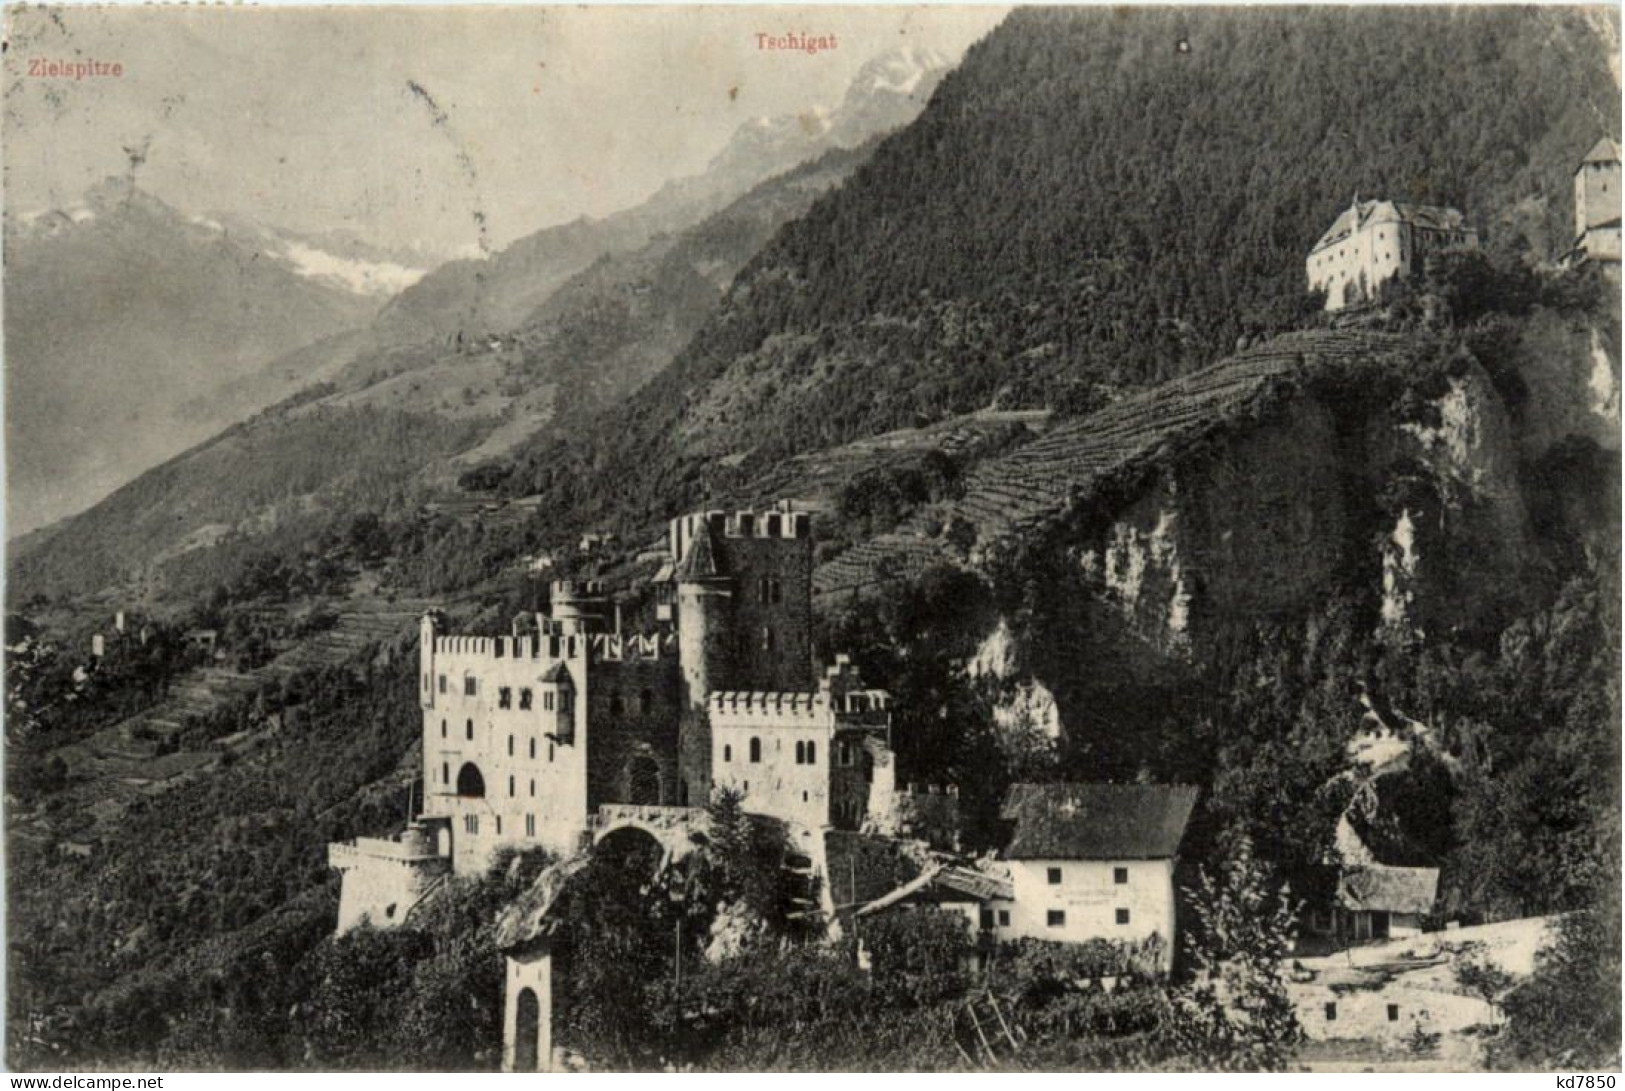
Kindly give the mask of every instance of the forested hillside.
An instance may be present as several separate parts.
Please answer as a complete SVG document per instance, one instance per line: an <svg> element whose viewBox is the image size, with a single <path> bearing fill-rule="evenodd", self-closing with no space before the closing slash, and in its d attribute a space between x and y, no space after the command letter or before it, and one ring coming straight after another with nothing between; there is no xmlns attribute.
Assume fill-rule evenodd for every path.
<svg viewBox="0 0 1625 1091"><path fill-rule="evenodd" d="M586 265L529 307L520 329L377 358L148 474L12 561L21 633L80 608L89 636L91 591L143 571L210 609L178 609L174 627L217 626L228 651L253 612L322 614L353 588L455 606L455 631L492 631L537 600L533 560L606 581L628 620L653 613L648 548L678 511L792 496L817 508L816 657L845 653L891 698L898 783L957 784L968 853L1006 845L999 804L1013 783L1052 780L1182 783L1201 788L1181 859L1192 869L1244 861L1227 928L1282 917L1256 967L1279 977L1294 903L1330 908L1339 822L1350 815L1385 856L1441 869L1435 926L1562 912L1585 933L1509 1001L1502 1034L1531 1068L1618 1054L1619 315L1616 288L1595 265L1563 268L1573 162L1621 117L1604 44L1568 9L1370 9L1018 10L945 80L918 122L871 147L835 153L771 181L702 224ZM121 844L35 844L14 856L11 1020L52 1063L495 1066L493 915L523 867L463 888L399 932L327 942L335 883L319 855L326 840L398 828L412 800L415 668L404 657L371 654L221 716L271 739L133 807ZM778 937L718 963L672 947L671 904L631 927L589 900L575 910L595 957L560 964L559 1026L639 1047L594 1056L623 1067L952 1066L960 1001L873 930L874 974ZM1357 192L1457 205L1491 252L1444 259L1337 329L1302 290L1304 251ZM1179 1039L1161 987L1068 993L1071 970L1014 962L1012 1011L1044 1031L1010 1067L1279 1066L1287 1056L1208 1054ZM31 715L30 766L7 768L25 812L66 820L74 771L55 751L148 696L103 667L106 692L70 682L86 641L57 638L53 683L93 707ZM604 904L634 917L648 906L618 890ZM588 530L620 535L597 553L577 546ZM960 948L939 943L934 956L957 977Z"/></svg>
<svg viewBox="0 0 1625 1091"><path fill-rule="evenodd" d="M1238 337L1288 326L1301 305L1304 253L1356 192L1457 205L1492 246L1554 257L1568 246L1568 175L1598 134L1618 130L1620 109L1602 43L1577 13L1557 9L1217 11L1021 10L965 56L916 123L887 141L852 181L788 227L753 261L679 361L628 408L572 444L532 451L511 485L515 491L549 490L593 517L674 509L789 454L988 405L1068 404L1103 388L1141 386L1187 372L1235 348ZM599 471L630 484L612 496L585 484Z"/></svg>

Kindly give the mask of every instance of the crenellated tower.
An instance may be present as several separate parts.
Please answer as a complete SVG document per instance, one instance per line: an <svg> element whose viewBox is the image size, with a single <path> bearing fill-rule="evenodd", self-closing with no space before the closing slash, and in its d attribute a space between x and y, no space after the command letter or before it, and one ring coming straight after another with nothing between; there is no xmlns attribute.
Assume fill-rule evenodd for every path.
<svg viewBox="0 0 1625 1091"><path fill-rule="evenodd" d="M783 503L768 511L708 511L681 516L670 524L671 567L667 594L677 632L685 708L679 743L683 779L689 799L709 798L711 779L711 743L706 710L707 695L716 691L790 691L813 687L811 583L813 551L810 513L791 511Z"/></svg>

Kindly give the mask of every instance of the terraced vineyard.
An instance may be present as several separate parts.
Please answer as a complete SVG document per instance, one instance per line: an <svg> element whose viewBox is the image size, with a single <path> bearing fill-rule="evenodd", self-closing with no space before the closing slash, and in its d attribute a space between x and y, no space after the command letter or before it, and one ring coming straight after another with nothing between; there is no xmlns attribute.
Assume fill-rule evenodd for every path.
<svg viewBox="0 0 1625 1091"><path fill-rule="evenodd" d="M125 808L137 798L170 790L217 763L225 753L250 750L276 731L275 721L259 730L220 740L203 749L173 752L172 747L192 725L282 684L288 678L317 668L351 666L370 649L408 640L428 603L421 600L396 600L362 597L348 600L331 628L307 637L265 665L245 674L218 667L199 668L179 678L161 702L76 744L58 749L74 781L48 815L15 816L12 830L30 840L93 844L120 819Z"/></svg>
<svg viewBox="0 0 1625 1091"><path fill-rule="evenodd" d="M1048 427L1051 415L1047 410L991 410L955 418L923 428L899 430L861 439L842 446L801 455L787 461L754 483L751 501L763 507L785 496L815 502L832 503L844 485L866 472L938 452L956 459L971 458L1017 428L1040 434Z"/></svg>
<svg viewBox="0 0 1625 1091"><path fill-rule="evenodd" d="M1095 413L1056 426L1012 452L984 463L969 475L963 497L921 511L896 531L863 542L821 566L815 574L814 592L821 597L855 594L955 558L955 550L941 536L943 529L961 521L974 528L978 552L1035 533L1075 507L1093 502L1106 487L1147 467L1175 459L1183 448L1244 418L1261 413L1297 391L1308 378L1365 367L1404 369L1415 357L1409 341L1399 336L1347 331L1314 331L1286 335L1186 376L1117 401Z"/></svg>

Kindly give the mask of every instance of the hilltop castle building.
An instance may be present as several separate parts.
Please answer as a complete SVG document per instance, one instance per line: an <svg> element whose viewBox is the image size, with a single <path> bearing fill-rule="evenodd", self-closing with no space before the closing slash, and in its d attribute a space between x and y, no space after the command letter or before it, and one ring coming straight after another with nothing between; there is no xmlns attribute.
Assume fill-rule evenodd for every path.
<svg viewBox="0 0 1625 1091"><path fill-rule="evenodd" d="M1325 292L1325 309L1331 312L1372 300L1385 283L1419 274L1427 257L1452 249L1477 249L1479 239L1460 211L1450 208L1381 200L1360 201L1357 197L1312 248L1306 261L1308 289Z"/></svg>
<svg viewBox="0 0 1625 1091"><path fill-rule="evenodd" d="M1598 140L1577 167L1574 176L1575 256L1578 260L1618 264L1621 260L1620 146L1615 140L1606 137Z"/></svg>
<svg viewBox="0 0 1625 1091"><path fill-rule="evenodd" d="M434 613L422 619L418 686L422 718L423 810L411 829L411 852L391 840L333 845L329 861L345 875L341 932L362 922L395 924L449 862L452 874L478 874L500 848L542 848L564 855L580 849L604 805L662 808L703 808L717 784L741 790L745 810L786 820L807 829L856 829L895 814L888 694L865 687L844 656L820 678L813 668L811 637L812 516L780 507L772 511L699 512L672 521L667 559L656 578L656 625L649 633L624 633L600 583L555 580L548 613L518 616L505 636L449 634Z"/></svg>

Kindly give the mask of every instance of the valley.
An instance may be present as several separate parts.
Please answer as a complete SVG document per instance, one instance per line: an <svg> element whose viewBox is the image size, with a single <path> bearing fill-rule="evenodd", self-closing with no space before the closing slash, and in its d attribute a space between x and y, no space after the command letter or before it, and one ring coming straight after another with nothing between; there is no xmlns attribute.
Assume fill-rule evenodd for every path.
<svg viewBox="0 0 1625 1091"><path fill-rule="evenodd" d="M7 556L8 1013L14 1066L69 1069L889 1071L1482 1070L1618 1064L1620 343L1617 38L1570 9L1014 9L959 58L911 45L877 54L827 110L742 123L699 175L667 179L634 208L546 227L484 257L418 269L419 251L197 223L137 189L38 235L7 270L7 326L34 355L7 372L26 420L54 428L53 404L92 413L90 395L28 392L47 363L98 353L53 335L56 255L172 251L179 243L120 243L122 215L217 255L192 284L138 265L107 275L172 287L140 308L212 320L173 375L132 364L124 411L161 399L196 425L111 451L127 478L20 525ZM278 255L245 291L291 301L227 324L246 239ZM49 469L67 457L17 424L7 439Z"/></svg>

